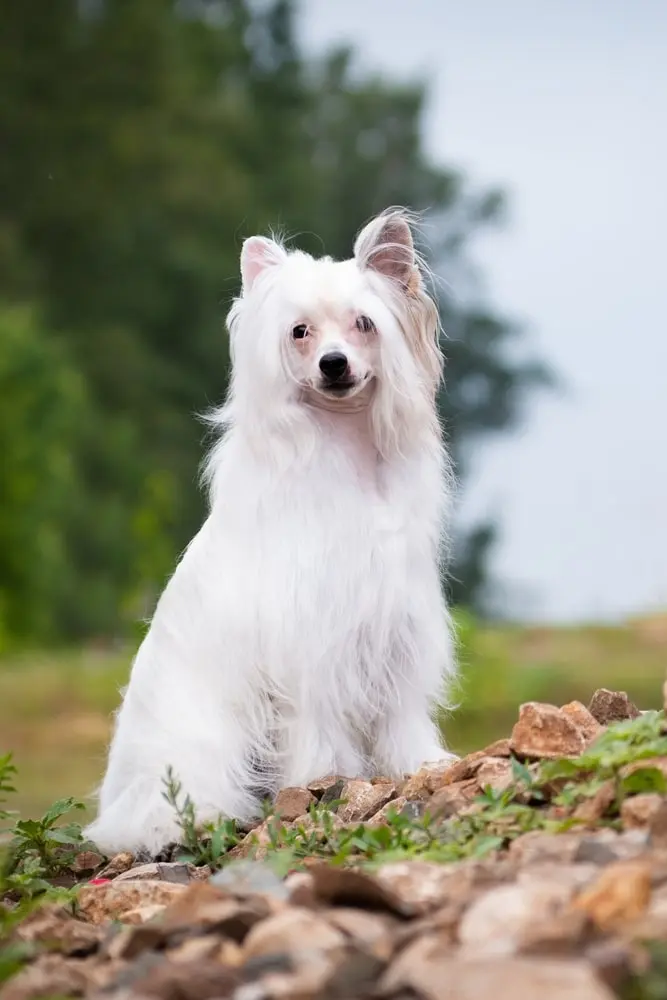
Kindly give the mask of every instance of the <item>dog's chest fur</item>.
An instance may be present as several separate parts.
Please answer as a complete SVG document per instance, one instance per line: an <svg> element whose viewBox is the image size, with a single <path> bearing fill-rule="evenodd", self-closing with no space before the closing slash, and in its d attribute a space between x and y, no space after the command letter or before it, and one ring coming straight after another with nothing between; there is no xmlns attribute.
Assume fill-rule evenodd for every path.
<svg viewBox="0 0 667 1000"><path fill-rule="evenodd" d="M328 671L355 672L357 687L371 667L384 661L408 619L410 602L420 587L413 561L425 550L419 539L424 529L411 514L409 501L416 484L393 472L391 478L371 441L365 412L345 414L314 413L312 419L320 422L315 446L277 476L274 469L248 466L247 455L237 464L230 455L228 488L221 491L206 528L206 545L215 555L217 579L209 594L228 623L231 619L232 641L249 647L247 661L254 662L265 678L280 686L308 682L310 677L325 685ZM248 474L253 482L239 481L239 470Z"/></svg>

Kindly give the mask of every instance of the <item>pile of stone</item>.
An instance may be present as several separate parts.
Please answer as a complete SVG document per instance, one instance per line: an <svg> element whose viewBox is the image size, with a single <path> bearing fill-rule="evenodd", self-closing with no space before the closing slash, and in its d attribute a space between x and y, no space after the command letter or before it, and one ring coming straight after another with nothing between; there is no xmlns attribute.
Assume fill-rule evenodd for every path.
<svg viewBox="0 0 667 1000"><path fill-rule="evenodd" d="M616 829L596 823L610 802L601 796L571 831L558 834L535 831L517 836L507 848L483 858L441 864L419 860L383 863L371 871L348 866L334 867L318 859L281 879L261 856L267 850L268 826L265 820L231 851L231 861L218 873L175 861L147 861L124 854L112 859L78 892L76 912L52 904L39 909L16 930L16 943L34 949L34 959L3 988L2 1000L73 996L112 1000L210 1000L229 997L235 1000L365 1000L472 1000L492 996L496 1000L549 1000L566 996L572 1000L611 1000L648 969L652 953L646 942L667 943L667 800L651 791L628 798ZM336 825L385 823L390 809L411 815L454 816L468 809L483 788L505 789L513 780L512 755L526 763L579 755L608 723L640 714L621 693L599 691L588 708L577 702L561 707L533 703L523 706L511 736L446 767L426 766L403 782L346 780L334 775L300 789L283 789L274 809L286 824L305 824L312 803L343 800L336 813ZM667 757L650 761L667 775ZM91 867L93 856L80 862Z"/></svg>

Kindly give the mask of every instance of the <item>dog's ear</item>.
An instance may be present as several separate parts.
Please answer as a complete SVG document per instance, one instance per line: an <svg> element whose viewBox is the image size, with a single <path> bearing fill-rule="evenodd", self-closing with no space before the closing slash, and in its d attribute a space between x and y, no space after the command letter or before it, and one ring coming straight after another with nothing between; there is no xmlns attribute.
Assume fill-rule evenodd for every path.
<svg viewBox="0 0 667 1000"><path fill-rule="evenodd" d="M286 253L279 244L269 238L254 236L244 240L241 253L241 270L243 293L249 292L256 279L266 268L278 265L286 259Z"/></svg>
<svg viewBox="0 0 667 1000"><path fill-rule="evenodd" d="M419 280L416 255L411 230L404 214L396 209L382 214L374 219L361 230L354 244L354 255L360 267L371 269L397 282L406 290L411 290Z"/></svg>

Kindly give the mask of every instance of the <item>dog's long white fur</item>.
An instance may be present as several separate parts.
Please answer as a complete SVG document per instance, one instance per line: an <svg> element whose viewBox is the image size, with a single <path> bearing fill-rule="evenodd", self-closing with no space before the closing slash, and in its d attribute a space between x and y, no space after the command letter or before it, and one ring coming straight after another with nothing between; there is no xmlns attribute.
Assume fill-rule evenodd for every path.
<svg viewBox="0 0 667 1000"><path fill-rule="evenodd" d="M256 236L245 242L242 253L243 292L229 314L233 375L227 403L213 418L222 431L207 465L211 502L208 518L187 549L159 601L150 629L138 652L118 717L99 799L99 814L86 833L105 851L145 849L154 853L179 836L175 815L163 797L163 780L170 765L204 821L223 816L247 819L258 814L264 792L334 773L350 776L401 775L427 761L446 758L432 716L454 672L449 617L441 595L440 563L450 495L448 465L436 413L435 394L441 371L436 310L423 285L406 213L391 209L368 224L358 237L351 260L315 259ZM331 348L345 352L354 384L346 396L322 387L318 360ZM298 322L308 326L308 347L295 341L291 331ZM374 330L361 337L354 317L369 316Z"/></svg>

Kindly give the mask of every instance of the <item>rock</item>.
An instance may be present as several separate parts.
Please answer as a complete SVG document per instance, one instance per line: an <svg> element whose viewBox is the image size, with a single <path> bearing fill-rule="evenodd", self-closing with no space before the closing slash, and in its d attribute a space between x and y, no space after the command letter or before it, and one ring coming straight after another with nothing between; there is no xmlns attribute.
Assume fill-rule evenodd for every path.
<svg viewBox="0 0 667 1000"><path fill-rule="evenodd" d="M629 860L637 857L643 853L648 848L650 839L649 830L636 828L632 829L628 829L616 835L615 846L615 850L619 860Z"/></svg>
<svg viewBox="0 0 667 1000"><path fill-rule="evenodd" d="M29 1000L40 997L66 997L86 995L93 991L94 987L101 984L99 968L94 957L73 962L60 955L42 955L7 982L2 984L2 1000ZM110 976L113 972L111 966L107 971Z"/></svg>
<svg viewBox="0 0 667 1000"><path fill-rule="evenodd" d="M368 997L375 994L374 988L380 975L384 970L385 965L384 961L368 951L353 949L336 962L330 975L326 980L319 995L329 998L351 998Z"/></svg>
<svg viewBox="0 0 667 1000"><path fill-rule="evenodd" d="M638 828L646 828L654 817L658 814L664 803L663 797L657 793L642 793L627 798L622 802L620 813L622 822L625 828L631 829Z"/></svg>
<svg viewBox="0 0 667 1000"><path fill-rule="evenodd" d="M595 835L582 837L574 857L575 862L588 862L600 866L619 860L619 855L616 849L616 838L603 836L613 831L601 831L602 835Z"/></svg>
<svg viewBox="0 0 667 1000"><path fill-rule="evenodd" d="M159 880L184 885L188 885L194 876L196 870L192 864L173 863L147 863L133 867L117 875L114 881L118 884L129 881L142 880Z"/></svg>
<svg viewBox="0 0 667 1000"><path fill-rule="evenodd" d="M339 793L347 779L343 776L339 775L330 775L309 783L307 789L320 801L325 794L335 792L330 795L329 801L339 797Z"/></svg>
<svg viewBox="0 0 667 1000"><path fill-rule="evenodd" d="M615 692L603 688L595 691L588 706L589 711L598 722L604 726L614 722L636 718L641 714L637 708L629 699L625 691Z"/></svg>
<svg viewBox="0 0 667 1000"><path fill-rule="evenodd" d="M442 786L444 776L454 768L459 768L468 758L463 761L457 761L453 763L448 759L423 766L413 775L407 781L401 790L401 795L408 800L416 800L428 798L432 793ZM468 768L474 766L469 763ZM475 757L474 753L469 757Z"/></svg>
<svg viewBox="0 0 667 1000"><path fill-rule="evenodd" d="M489 786L493 791L500 792L504 791L514 783L511 760L497 757L482 761L477 771L475 778L480 789L484 789Z"/></svg>
<svg viewBox="0 0 667 1000"><path fill-rule="evenodd" d="M372 827L388 824L392 816L401 814L408 802L403 795L389 801L386 805L376 812L374 816L369 820L367 825ZM420 801L420 807L423 805Z"/></svg>
<svg viewBox="0 0 667 1000"><path fill-rule="evenodd" d="M164 910L164 905L157 903L151 903L135 907L123 913L120 919L125 924L139 926L150 922L161 916Z"/></svg>
<svg viewBox="0 0 667 1000"><path fill-rule="evenodd" d="M191 937L187 938L176 946L167 950L166 954L170 961L186 963L191 962L198 962L215 957L220 960L219 956L221 945L219 938L213 934L209 934L199 937ZM226 942L232 946L234 950L229 957L235 956L235 961L224 962L223 964L236 965L242 964L242 953L240 947L234 942Z"/></svg>
<svg viewBox="0 0 667 1000"><path fill-rule="evenodd" d="M509 846L509 856L519 864L524 865L536 862L553 861L568 862L573 860L579 848L581 837L574 833L555 834L541 831L531 831L516 838Z"/></svg>
<svg viewBox="0 0 667 1000"><path fill-rule="evenodd" d="M613 1000L613 994L599 982L588 965L580 961L549 960L530 958L491 958L481 961L454 956L444 948L437 934L419 939L400 953L380 982L381 994L400 997L417 996L434 1000L480 1000L487 997L496 1000L561 1000Z"/></svg>
<svg viewBox="0 0 667 1000"><path fill-rule="evenodd" d="M519 954L526 955L554 956L572 954L580 947L586 936L587 928L587 917L582 911L568 908L549 916L537 915L535 920L521 928L517 941Z"/></svg>
<svg viewBox="0 0 667 1000"><path fill-rule="evenodd" d="M335 973L340 955L334 951L313 950L307 951L303 950L289 954L272 954L262 955L247 961L241 970L246 983L233 994L233 1000L314 1000L317 996L340 997L340 993L329 993L326 988L326 983Z"/></svg>
<svg viewBox="0 0 667 1000"><path fill-rule="evenodd" d="M561 711L568 715L580 730L587 743L592 743L600 734L604 728L589 710L580 702L575 700L561 707Z"/></svg>
<svg viewBox="0 0 667 1000"><path fill-rule="evenodd" d="M607 940L594 942L586 949L585 957L595 971L600 980L611 988L617 995L621 995L621 989L626 985L637 959L636 948L631 943L615 938Z"/></svg>
<svg viewBox="0 0 667 1000"><path fill-rule="evenodd" d="M276 797L273 810L275 815L287 823L291 822L308 812L309 807L317 801L314 795L307 788L295 787L287 787L280 790Z"/></svg>
<svg viewBox="0 0 667 1000"><path fill-rule="evenodd" d="M258 862L265 859L271 844L271 836L270 829L275 820L269 817L252 830L235 846L229 851L226 857L231 861L242 860L251 858Z"/></svg>
<svg viewBox="0 0 667 1000"><path fill-rule="evenodd" d="M229 863L210 879L210 884L238 898L244 899L261 894L272 898L272 900L280 902L288 898L288 890L284 880L280 878L269 864L243 860Z"/></svg>
<svg viewBox="0 0 667 1000"><path fill-rule="evenodd" d="M184 931L199 933L215 930L219 934L241 943L251 928L275 910L275 902L262 896L254 895L246 900L238 899L221 889L210 883L193 883L186 891L165 910L161 925L167 932Z"/></svg>
<svg viewBox="0 0 667 1000"><path fill-rule="evenodd" d="M533 881L525 884L502 885L490 890L476 900L463 915L459 929L459 939L464 950L472 956L509 955L517 952L523 939L537 921L547 924L561 915L570 899L572 892L571 888L554 882Z"/></svg>
<svg viewBox="0 0 667 1000"><path fill-rule="evenodd" d="M98 873L98 878L107 878L112 879L131 868L134 862L134 855L130 852L121 852L113 857L107 864L102 871Z"/></svg>
<svg viewBox="0 0 667 1000"><path fill-rule="evenodd" d="M337 907L327 912L327 918L330 924L345 934L349 939L369 953L382 960L387 961L393 951L392 934L398 925L396 919L386 914L367 912L361 909L349 907Z"/></svg>
<svg viewBox="0 0 667 1000"><path fill-rule="evenodd" d="M659 848L667 848L667 801L663 800L659 808L650 817L648 826L650 842L652 846Z"/></svg>
<svg viewBox="0 0 667 1000"><path fill-rule="evenodd" d="M561 888L565 888L573 894L595 881L599 873L599 869L597 865L591 862L583 863L563 863L543 861L521 867L516 875L516 884L523 885L543 884L546 882L558 884Z"/></svg>
<svg viewBox="0 0 667 1000"><path fill-rule="evenodd" d="M91 850L87 850L77 854L70 866L73 871L78 873L90 871L93 871L103 864L105 858L100 854Z"/></svg>
<svg viewBox="0 0 667 1000"><path fill-rule="evenodd" d="M311 867L310 872L314 897L320 902L330 905L351 906L404 916L411 916L416 911L411 904L381 882L379 878L358 870L335 867L322 863Z"/></svg>
<svg viewBox="0 0 667 1000"><path fill-rule="evenodd" d="M284 879L283 883L287 896L289 902L298 906L315 908L317 904L313 888L312 876L310 872L293 871Z"/></svg>
<svg viewBox="0 0 667 1000"><path fill-rule="evenodd" d="M651 870L648 863L639 861L624 861L613 863L603 870L594 884L582 892L575 900L574 906L584 911L591 920L602 930L609 930L620 924L639 918L646 910L650 901L651 891Z"/></svg>
<svg viewBox="0 0 667 1000"><path fill-rule="evenodd" d="M468 755L452 764L431 774L427 789L432 793L437 791L444 786L466 781L474 777L486 759L484 751L478 751Z"/></svg>
<svg viewBox="0 0 667 1000"><path fill-rule="evenodd" d="M586 740L576 723L562 710L551 705L535 702L529 702L520 706L519 718L512 731L511 742L512 752L529 759L552 759L571 756L577 756L582 753L586 746Z"/></svg>
<svg viewBox="0 0 667 1000"><path fill-rule="evenodd" d="M123 921L126 914L132 911L142 911L147 907L158 907L162 910L179 895L186 891L184 886L172 883L152 880L129 881L118 884L115 880L101 885L85 885L81 887L77 899L77 911L86 920L94 924L100 924L112 920Z"/></svg>
<svg viewBox="0 0 667 1000"><path fill-rule="evenodd" d="M241 979L236 969L226 967L213 959L185 962L171 961L168 957L156 954L145 954L119 976L114 985L127 991L122 996L137 998L153 997L162 1000L210 1000L214 998L229 997Z"/></svg>
<svg viewBox="0 0 667 1000"><path fill-rule="evenodd" d="M338 808L338 818L345 824L359 823L371 818L391 800L396 796L396 785L392 782L373 784L365 780L354 779L345 783L340 796L345 802Z"/></svg>
<svg viewBox="0 0 667 1000"><path fill-rule="evenodd" d="M106 932L101 928L71 917L62 906L55 904L46 904L31 913L20 923L15 932L15 939L22 942L40 944L50 951L56 951L62 954L80 956L89 954L96 951Z"/></svg>
<svg viewBox="0 0 667 1000"><path fill-rule="evenodd" d="M446 818L461 812L470 806L471 802L480 794L481 789L476 777L471 779L444 786L438 791L426 802L425 807L429 814L434 819Z"/></svg>
<svg viewBox="0 0 667 1000"><path fill-rule="evenodd" d="M132 960L147 951L152 951L163 945L168 938L168 934L159 923L146 922L133 926L124 926L117 929L105 942L103 948L103 954L113 959Z"/></svg>
<svg viewBox="0 0 667 1000"><path fill-rule="evenodd" d="M375 880L398 898L406 913L423 914L431 912L449 901L470 897L478 870L477 866L468 862L445 865L424 861L414 860L386 864L379 868L375 875Z"/></svg>
<svg viewBox="0 0 667 1000"><path fill-rule="evenodd" d="M506 738L502 738L492 743L483 750L483 754L487 757L511 757L510 739Z"/></svg>
<svg viewBox="0 0 667 1000"><path fill-rule="evenodd" d="M593 796L586 799L577 806L574 811L574 818L587 825L596 825L616 801L616 785L612 779L603 783Z"/></svg>
<svg viewBox="0 0 667 1000"><path fill-rule="evenodd" d="M345 937L341 931L334 927L321 916L308 909L291 907L262 921L252 928L243 945L243 955L246 960L257 956L284 953L288 954L305 950L327 951L344 947Z"/></svg>

